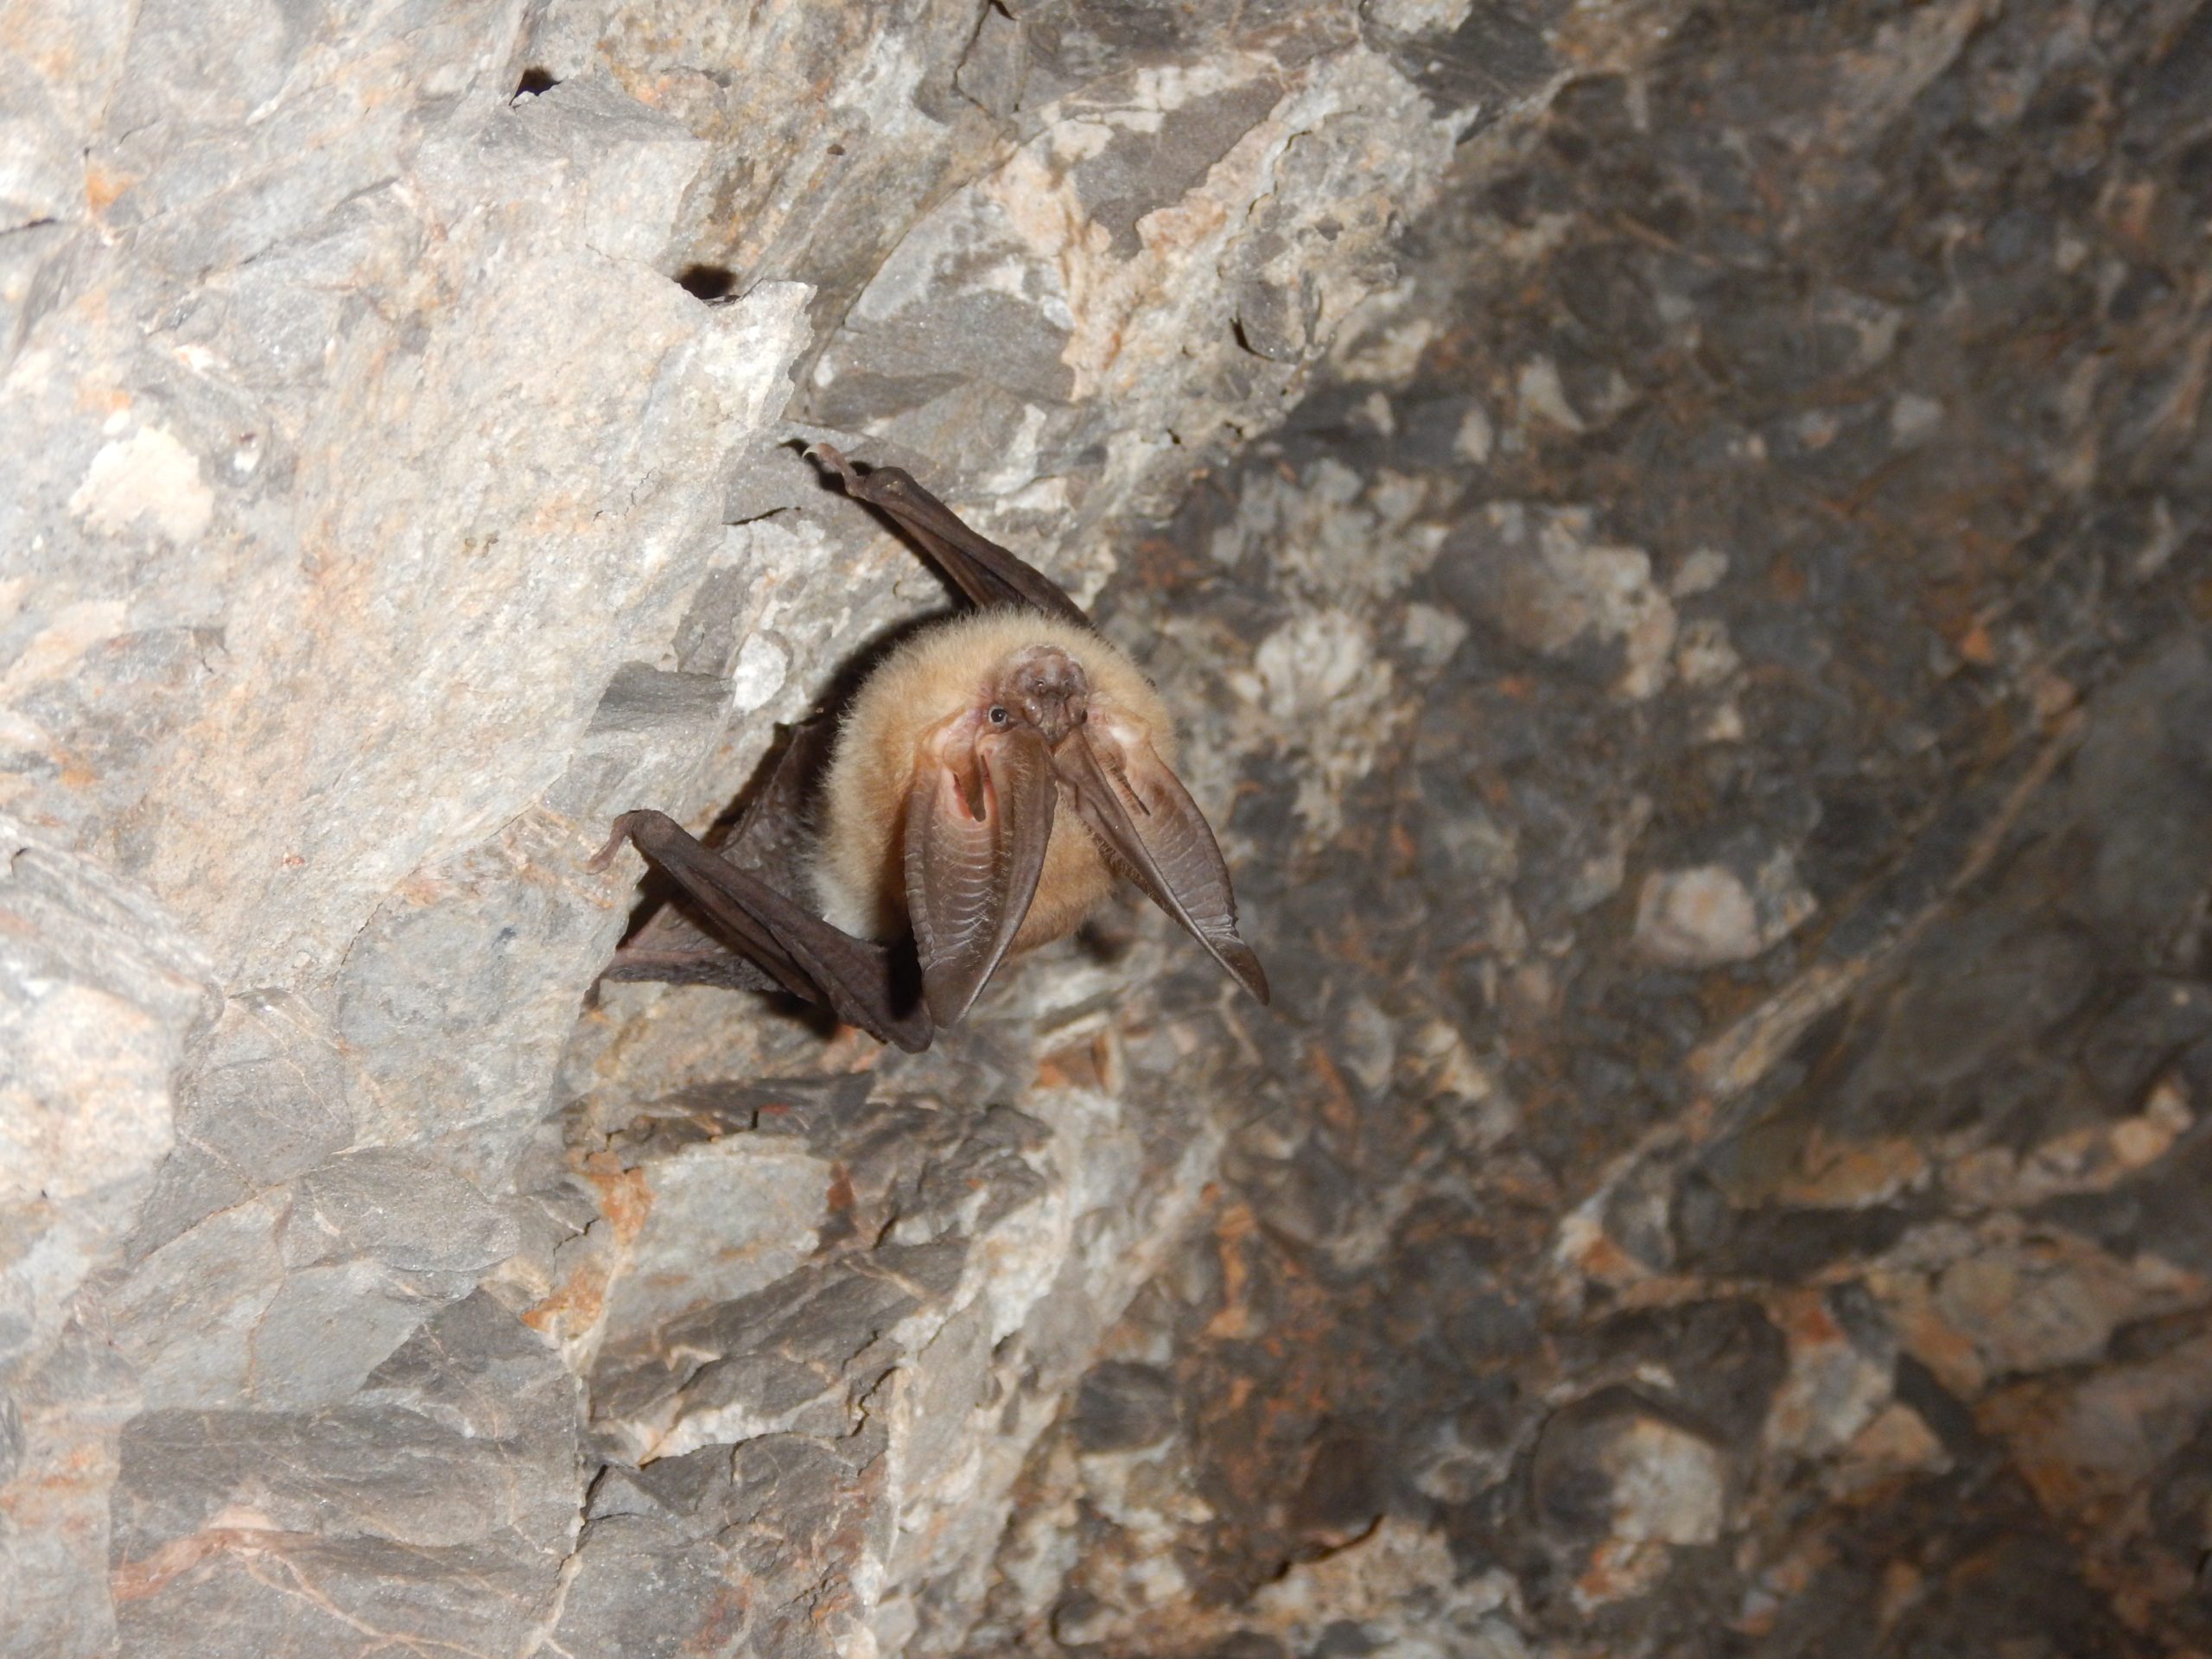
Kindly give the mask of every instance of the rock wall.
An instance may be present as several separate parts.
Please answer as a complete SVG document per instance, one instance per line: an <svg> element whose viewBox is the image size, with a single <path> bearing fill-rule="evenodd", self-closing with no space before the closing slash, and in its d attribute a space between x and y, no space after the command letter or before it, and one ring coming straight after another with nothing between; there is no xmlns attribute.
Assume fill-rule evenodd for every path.
<svg viewBox="0 0 2212 1659"><path fill-rule="evenodd" d="M2202 1643L2211 1259L2192 1203L2212 1088L2212 555L2204 260L2212 12L2182 0L1694 9L1683 4L950 5L96 6L41 0L0 22L0 1654L1185 1653L2164 1652ZM931 1055L898 1058L750 996L592 983L632 914L639 866L584 869L614 812L652 803L703 827L748 783L772 741L944 591L794 448L817 435L914 470L1099 609L1188 720L1189 778L1223 835L1280 1007L1259 1016L1136 908L1027 969Z"/></svg>
<svg viewBox="0 0 2212 1659"><path fill-rule="evenodd" d="M37 4L9 12L0 137L0 544L1 1128L7 1210L0 1255L0 1646L22 1655L342 1652L439 1643L480 1653L888 1649L972 1602L1021 1454L1197 1201L1219 1142L1183 1024L1109 1035L1109 1011L1163 950L1044 975L945 1057L906 1072L752 1000L622 988L582 1012L632 906L636 869L582 870L614 812L645 802L709 821L752 774L778 722L805 714L887 629L944 605L943 589L864 512L821 488L792 441L819 435L916 469L1087 594L1112 575L1127 524L1290 406L1324 351L1365 338L1402 228L1435 194L1461 135L1535 100L1554 74L1540 51L1480 85L1438 88L1421 67L1436 20L1362 19L1349 9L1143 15L1112 7L458 5Z"/></svg>
<svg viewBox="0 0 2212 1659"><path fill-rule="evenodd" d="M1624 73L1577 73L1537 119L1478 133L1408 245L1405 366L1346 364L1144 545L1152 592L1129 600L1205 669L1238 771L1241 881L1291 1018L1244 1022L1256 1052L1198 1242L1141 1292L1026 1470L985 1611L964 1651L1279 1656L2174 1656L2212 1648L2204 1573L2212 1459L2212 1244L2202 1199L2212 1138L2212 9L1961 2L1688 12Z"/></svg>

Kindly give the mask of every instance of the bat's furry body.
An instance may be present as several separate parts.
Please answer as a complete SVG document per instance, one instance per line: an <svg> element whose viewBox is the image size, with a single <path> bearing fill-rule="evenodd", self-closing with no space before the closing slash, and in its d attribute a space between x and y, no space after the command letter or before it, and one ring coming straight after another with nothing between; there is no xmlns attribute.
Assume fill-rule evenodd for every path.
<svg viewBox="0 0 2212 1659"><path fill-rule="evenodd" d="M861 474L825 444L814 452L844 479L848 491L896 518L980 608L922 632L897 648L868 677L845 716L829 767L810 871L822 914L797 905L772 879L766 855L791 846L790 790L780 770L761 798L766 806L719 855L658 811L631 811L617 822L601 864L627 838L662 867L731 949L639 938L619 950L612 976L783 988L828 1006L881 1039L916 1049L962 1015L1006 958L1071 933L1108 894L1116 874L1136 884L1261 1001L1268 992L1258 960L1239 936L1229 875L1208 825L1173 772L1173 727L1149 681L1048 579L976 531L896 467Z"/></svg>
<svg viewBox="0 0 2212 1659"><path fill-rule="evenodd" d="M969 613L925 630L901 645L865 681L842 723L825 786L814 880L828 919L849 932L875 939L896 939L910 927L905 868L905 819L923 735L931 727L988 698L1010 658L1039 644L1055 645L1079 663L1089 679L1090 704L1120 709L1145 730L1164 761L1174 759L1171 723L1154 687L1124 654L1101 636L1033 613L998 609ZM1018 955L1071 934L1109 897L1114 881L1096 839L1075 814L1056 814L1039 884L1008 955Z"/></svg>

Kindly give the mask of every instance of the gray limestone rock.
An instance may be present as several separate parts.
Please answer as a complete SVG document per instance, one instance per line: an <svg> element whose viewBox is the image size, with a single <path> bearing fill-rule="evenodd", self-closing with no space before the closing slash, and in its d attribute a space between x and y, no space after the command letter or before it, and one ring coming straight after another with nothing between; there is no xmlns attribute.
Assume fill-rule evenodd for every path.
<svg viewBox="0 0 2212 1659"><path fill-rule="evenodd" d="M116 1263L176 1138L176 1075L191 1043L213 1024L221 1002L207 955L173 917L142 889L8 819L0 821L0 1399L6 1402L0 1425L0 1596L10 1609L9 1643L20 1652L97 1654L113 1628L103 1586L109 1485L114 1475L116 1435L141 1402L137 1383L96 1317L86 1322L79 1293Z"/></svg>
<svg viewBox="0 0 2212 1659"><path fill-rule="evenodd" d="M120 1652L150 1656L193 1650L297 1654L370 1651L394 1642L452 1643L481 1651L522 1651L555 1613L560 1572L581 1522L575 1382L552 1349L479 1294L459 1301L425 1324L355 1386L345 1403L311 1411L244 1408L144 1411L124 1435L115 1493L111 1573Z"/></svg>

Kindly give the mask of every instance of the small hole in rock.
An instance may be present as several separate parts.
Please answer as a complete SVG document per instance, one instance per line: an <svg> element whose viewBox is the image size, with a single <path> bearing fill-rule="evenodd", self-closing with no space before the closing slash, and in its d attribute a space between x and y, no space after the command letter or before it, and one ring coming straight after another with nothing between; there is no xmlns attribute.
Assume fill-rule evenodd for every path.
<svg viewBox="0 0 2212 1659"><path fill-rule="evenodd" d="M514 97L533 96L543 93L560 83L559 79L542 67L531 67L524 70L516 86Z"/></svg>
<svg viewBox="0 0 2212 1659"><path fill-rule="evenodd" d="M735 274L726 267L695 263L677 274L675 280L678 285L700 300L710 302L727 299L731 296L736 283Z"/></svg>

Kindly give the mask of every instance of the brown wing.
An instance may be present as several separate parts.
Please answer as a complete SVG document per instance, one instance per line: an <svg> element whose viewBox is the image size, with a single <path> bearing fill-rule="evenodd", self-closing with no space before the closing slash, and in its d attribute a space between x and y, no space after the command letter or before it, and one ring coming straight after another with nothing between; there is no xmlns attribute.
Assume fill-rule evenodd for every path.
<svg viewBox="0 0 2212 1659"><path fill-rule="evenodd" d="M1055 756L1056 766L1085 823L1123 867L1123 873L1199 942L1237 982L1264 1005L1270 996L1266 976L1255 955L1237 933L1236 907L1228 871L1210 828L1191 797L1141 732L1095 709L1087 723L1065 740Z"/></svg>
<svg viewBox="0 0 2212 1659"><path fill-rule="evenodd" d="M885 512L906 530L976 607L1025 606L1089 630L1091 622L1061 588L1007 549L980 535L902 468L880 465L861 474L832 445L817 442L809 452L838 474L849 494Z"/></svg>
<svg viewBox="0 0 2212 1659"><path fill-rule="evenodd" d="M1050 751L1039 732L1026 728L987 732L969 743L950 721L928 738L908 797L905 833L905 873L909 911L922 968L925 1005L940 1028L961 1018L1004 957L1029 909L1041 873L1052 829L1058 790Z"/></svg>
<svg viewBox="0 0 2212 1659"><path fill-rule="evenodd" d="M806 804L810 789L826 765L836 728L833 721L817 715L791 730L736 825L713 849L717 856L781 893L808 891ZM698 914L696 873L689 860L665 868L686 900L664 905L617 951L601 976L608 981L652 981L755 990L791 989L786 979L768 969L758 953L728 948L734 930ZM638 842L642 852L670 844L670 831L657 828Z"/></svg>
<svg viewBox="0 0 2212 1659"><path fill-rule="evenodd" d="M604 868L626 838L670 875L736 948L728 983L755 983L734 971L739 960L756 964L770 984L779 984L800 997L828 1005L843 1020L912 1052L928 1048L933 1032L927 1013L912 1003L911 983L896 956L881 944L853 938L807 912L755 875L719 856L664 813L643 809L626 814L615 822L609 839L587 868ZM668 976L647 971L638 977Z"/></svg>

